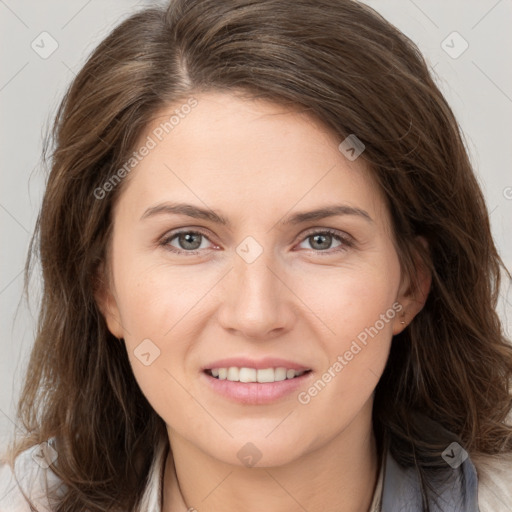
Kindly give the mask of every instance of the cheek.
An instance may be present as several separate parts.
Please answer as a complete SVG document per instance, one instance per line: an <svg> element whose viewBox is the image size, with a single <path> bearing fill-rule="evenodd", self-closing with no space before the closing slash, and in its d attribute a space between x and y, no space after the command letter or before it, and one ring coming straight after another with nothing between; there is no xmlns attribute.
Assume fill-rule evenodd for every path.
<svg viewBox="0 0 512 512"><path fill-rule="evenodd" d="M362 265L341 265L337 268L330 268L313 273L304 273L300 281L300 286L294 287L294 291L317 317L327 333L325 339L331 340L334 345L354 338L366 328L373 326L392 306L396 300L398 290L399 274L398 260L380 258L375 263ZM386 322L383 326L380 321L377 327L388 335L392 332L391 322ZM387 316L395 314L393 309Z"/></svg>
<svg viewBox="0 0 512 512"><path fill-rule="evenodd" d="M123 285L123 297L120 301L120 309L126 328L125 344L134 376L143 393L157 414L168 420L170 411L181 410L180 421L189 426L198 423L196 429L201 428L201 423L197 417L197 413L190 405L190 396L186 391L185 365L191 345L190 341L194 336L185 332L191 321L194 322L194 314L186 294L180 293L175 284L182 281L163 268L151 267L144 268L133 266Z"/></svg>
<svg viewBox="0 0 512 512"><path fill-rule="evenodd" d="M170 331L173 327L200 299L207 289L209 281L206 275L201 276L201 271L196 267L188 267L170 264L161 260L155 263L156 258L151 258L141 255L135 254L118 258L119 264L116 269L115 275L118 304L123 323L127 331L134 336L153 336L160 339Z"/></svg>
<svg viewBox="0 0 512 512"><path fill-rule="evenodd" d="M321 381L305 399L314 398L319 402L329 403L331 399L342 399L345 406L351 403L355 406L371 394L381 375L387 360L392 338L395 319L400 313L401 305L396 301L398 289L400 272L398 260L393 257L375 259L375 264L349 268L330 269L329 279L323 279L318 275L303 279L301 287L297 292L319 319L322 333L317 338L327 356L326 362L319 375ZM325 399L316 399L321 393Z"/></svg>
<svg viewBox="0 0 512 512"><path fill-rule="evenodd" d="M207 320L211 310L205 311L208 298L206 294L219 280L218 272L197 266L171 265L167 262L154 263L147 258L125 256L117 267L115 275L119 309L125 331L125 344L134 375L143 393L160 416L167 417L172 410L182 410L180 421L195 423L204 417L198 416L189 394L184 390L191 387L191 371L198 371L193 363L197 360L189 356L197 349L195 341L199 338L204 327L203 320ZM189 417L190 409L196 412Z"/></svg>

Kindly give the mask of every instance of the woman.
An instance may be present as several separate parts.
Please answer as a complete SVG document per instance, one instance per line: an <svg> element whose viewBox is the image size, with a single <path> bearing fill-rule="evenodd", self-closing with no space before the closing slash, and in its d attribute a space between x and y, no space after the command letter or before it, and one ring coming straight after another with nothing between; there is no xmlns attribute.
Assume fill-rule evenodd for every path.
<svg viewBox="0 0 512 512"><path fill-rule="evenodd" d="M59 110L53 132L55 145L34 248L39 248L45 286L39 327L18 412L27 432L15 444L1 470L1 510L30 510L28 502L40 510L71 511L296 511L503 511L512 509L512 426L506 421L511 409L512 348L502 332L495 305L503 267L491 235L488 213L453 115L413 43L368 7L349 0L177 1L166 9L150 8L121 23L98 47L74 81Z"/></svg>

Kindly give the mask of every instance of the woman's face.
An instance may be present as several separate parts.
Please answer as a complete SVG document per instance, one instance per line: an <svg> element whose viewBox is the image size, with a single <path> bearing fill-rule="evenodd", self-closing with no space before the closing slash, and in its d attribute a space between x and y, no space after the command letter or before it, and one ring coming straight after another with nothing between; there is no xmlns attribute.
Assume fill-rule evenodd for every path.
<svg viewBox="0 0 512 512"><path fill-rule="evenodd" d="M247 454L262 465L285 464L328 443L359 418L371 419L372 394L387 361L392 336L404 328L400 311L406 311L407 322L418 308L406 294L407 280L401 281L399 262L391 238L390 215L361 158L351 161L338 148L341 141L312 119L271 103L243 100L228 94L208 93L195 96L197 103L193 108L169 107L143 135L137 148L146 145L116 205L111 253L111 287L101 305L111 331L124 340L136 380L152 406L167 424L170 438L179 437L220 461L235 464L245 464ZM328 208L339 208L337 215L298 215ZM161 127L178 109L179 119L167 133ZM284 369L308 372L283 380ZM232 382L236 378L263 382ZM173 211L177 204L189 206Z"/></svg>

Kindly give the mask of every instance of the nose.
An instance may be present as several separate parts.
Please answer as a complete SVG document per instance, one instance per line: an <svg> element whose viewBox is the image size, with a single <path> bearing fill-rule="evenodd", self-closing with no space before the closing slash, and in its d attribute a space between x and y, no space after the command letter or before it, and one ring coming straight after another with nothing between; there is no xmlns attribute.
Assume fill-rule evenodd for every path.
<svg viewBox="0 0 512 512"><path fill-rule="evenodd" d="M238 336L247 338L265 340L280 336L291 329L296 319L296 308L293 301L294 295L288 282L290 278L283 268L269 255L270 251L265 251L253 262L249 263L239 256L235 255L234 267L223 280L222 291L222 304L218 313L219 322L223 328Z"/></svg>

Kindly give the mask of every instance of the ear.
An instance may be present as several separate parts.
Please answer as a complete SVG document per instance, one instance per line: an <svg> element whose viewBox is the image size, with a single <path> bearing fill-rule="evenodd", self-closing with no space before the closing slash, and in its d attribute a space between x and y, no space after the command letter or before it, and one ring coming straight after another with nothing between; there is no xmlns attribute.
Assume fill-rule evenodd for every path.
<svg viewBox="0 0 512 512"><path fill-rule="evenodd" d="M393 334L396 335L404 330L421 310L426 302L430 290L432 277L430 270L416 251L414 254L414 263L417 280L417 286L415 287L408 275L403 277L397 297L397 301L401 304L403 308L394 319L393 330ZM424 237L419 236L415 238L428 252L428 243Z"/></svg>
<svg viewBox="0 0 512 512"><path fill-rule="evenodd" d="M94 286L94 296L99 309L105 319L108 329L116 338L121 339L124 337L124 331L122 326L120 314L116 299L112 288L111 281L108 276L105 264L102 261L97 270Z"/></svg>

